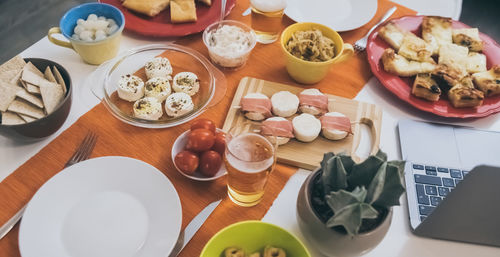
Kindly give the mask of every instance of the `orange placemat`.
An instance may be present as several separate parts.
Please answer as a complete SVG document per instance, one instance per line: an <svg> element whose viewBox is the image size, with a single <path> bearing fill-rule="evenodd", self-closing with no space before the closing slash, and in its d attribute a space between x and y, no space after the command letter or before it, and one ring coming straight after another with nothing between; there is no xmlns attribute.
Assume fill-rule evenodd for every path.
<svg viewBox="0 0 500 257"><path fill-rule="evenodd" d="M227 225L243 220L262 218L286 183L297 169L278 164L270 178L269 185L263 201L255 207L247 208L236 206L226 196L225 178L209 183L192 181L179 174L173 166L170 156L171 147L177 135L189 128L189 124L167 129L146 129L134 127L123 123L111 116L103 105L99 104L84 115L70 127L33 157L0 183L0 224L4 224L12 216L31 198L39 187L64 167L64 165L89 129L99 134L99 139L91 157L120 155L142 160L158 168L172 181L180 196L183 209L183 228L200 211L209 203L220 198L226 198L209 218L179 256L197 257L205 244L212 235ZM225 72L228 82L226 96L222 101L207 110L202 116L213 120L221 127L240 79L249 76L293 85L297 85L288 76L284 67L284 61L278 42L268 45L257 45L245 67L237 71ZM353 99L371 76L365 54L361 53L342 64L334 67L326 78L315 86L325 92ZM342 33L345 41L352 43L366 33L394 3L383 0L379 0L379 7L376 15L369 24L355 31ZM12 257L20 256L17 239L18 235L18 226L0 241L0 255ZM201 34L181 38L177 43L194 48L208 57L207 51L201 40ZM249 0L239 0L228 19L239 20L249 24L250 17L242 17L241 13L249 6ZM400 16L416 12L400 6L394 16ZM283 28L294 22L285 17L283 21Z"/></svg>

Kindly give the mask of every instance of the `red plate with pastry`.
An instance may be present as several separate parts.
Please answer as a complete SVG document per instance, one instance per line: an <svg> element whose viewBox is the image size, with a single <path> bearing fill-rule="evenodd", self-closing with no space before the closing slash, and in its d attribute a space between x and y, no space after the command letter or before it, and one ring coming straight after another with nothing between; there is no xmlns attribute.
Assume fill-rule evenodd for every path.
<svg viewBox="0 0 500 257"><path fill-rule="evenodd" d="M118 8L123 12L125 19L125 29L145 36L164 37L173 37L189 35L203 31L209 25L220 19L221 1L217 0L151 0L147 1L139 0L99 0L99 2L109 4ZM236 3L236 0L226 0L226 15L228 15Z"/></svg>
<svg viewBox="0 0 500 257"><path fill-rule="evenodd" d="M407 16L391 20L379 26L368 38L367 53L372 72L387 89L403 100L421 110L445 117L463 118L484 117L500 111L500 45L487 35L482 33L478 29L448 18L433 16Z"/></svg>

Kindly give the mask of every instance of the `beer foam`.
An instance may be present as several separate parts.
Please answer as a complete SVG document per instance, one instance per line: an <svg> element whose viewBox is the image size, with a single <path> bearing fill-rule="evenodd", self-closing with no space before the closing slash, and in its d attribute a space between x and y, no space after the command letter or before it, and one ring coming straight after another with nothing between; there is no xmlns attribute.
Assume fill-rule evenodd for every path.
<svg viewBox="0 0 500 257"><path fill-rule="evenodd" d="M255 173L263 171L269 168L274 162L272 146L264 137L256 134L246 134L238 137L230 141L228 145L229 151L226 151L226 160L232 167L242 172L251 173Z"/></svg>
<svg viewBox="0 0 500 257"><path fill-rule="evenodd" d="M284 10L286 7L286 0L250 0L251 5L256 9L263 12L274 12Z"/></svg>

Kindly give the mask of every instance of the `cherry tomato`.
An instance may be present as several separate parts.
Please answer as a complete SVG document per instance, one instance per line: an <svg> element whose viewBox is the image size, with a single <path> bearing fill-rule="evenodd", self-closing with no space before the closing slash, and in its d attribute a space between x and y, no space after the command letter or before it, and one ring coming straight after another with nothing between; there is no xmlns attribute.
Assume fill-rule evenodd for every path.
<svg viewBox="0 0 500 257"><path fill-rule="evenodd" d="M204 152L201 156L200 161L200 172L206 176L211 177L212 177L218 172L220 168L222 163L222 159L221 155L217 152L212 150Z"/></svg>
<svg viewBox="0 0 500 257"><path fill-rule="evenodd" d="M187 150L189 150L197 152L201 152L209 150L214 145L215 137L215 136L210 130L201 128L202 129L196 129L190 132L188 136L188 141L186 147Z"/></svg>
<svg viewBox="0 0 500 257"><path fill-rule="evenodd" d="M226 133L221 132L217 132L215 137L215 141L213 146L212 149L213 150L217 152L222 156L224 155L226 145L225 134Z"/></svg>
<svg viewBox="0 0 500 257"><path fill-rule="evenodd" d="M197 129L202 128L207 129L211 131L215 134L216 130L216 126L215 126L214 122L208 119L201 118L201 119L196 120L191 126L191 130L193 131Z"/></svg>
<svg viewBox="0 0 500 257"><path fill-rule="evenodd" d="M189 175L192 175L197 169L199 165L199 157L194 153L193 152L184 150L184 151L179 152L175 157L174 161L177 167L183 172Z"/></svg>

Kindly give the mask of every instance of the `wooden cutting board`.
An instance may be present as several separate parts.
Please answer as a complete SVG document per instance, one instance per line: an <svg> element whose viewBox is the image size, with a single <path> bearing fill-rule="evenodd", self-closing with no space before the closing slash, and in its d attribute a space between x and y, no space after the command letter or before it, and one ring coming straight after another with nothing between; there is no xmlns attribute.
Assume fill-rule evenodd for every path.
<svg viewBox="0 0 500 257"><path fill-rule="evenodd" d="M319 166L325 152L330 152L338 153L345 152L353 156L353 159L359 161L360 159L355 153L361 139L360 126L361 122L371 128L372 137L372 143L371 154L375 154L378 150L380 139L380 133L382 116L382 112L381 108L375 105L332 95L328 95L329 99L329 112L334 111L342 113L350 118L352 125L353 135L350 135L342 140L336 141L329 140L321 136L309 143L305 143L292 139L289 143L279 146L277 152L278 162L312 170ZM304 88L281 84L249 77L245 77L240 82L222 129L226 132L232 129L232 133L238 133L250 131L258 131L260 122L256 122L246 119L240 110L240 101L242 97L250 93L262 93L270 97L275 93L281 91L289 91L294 94L299 94Z"/></svg>

